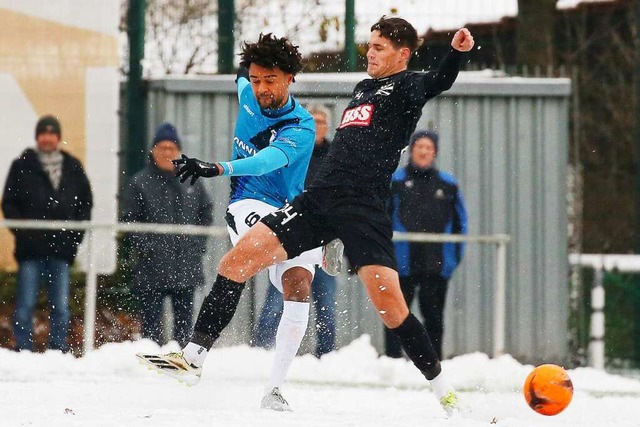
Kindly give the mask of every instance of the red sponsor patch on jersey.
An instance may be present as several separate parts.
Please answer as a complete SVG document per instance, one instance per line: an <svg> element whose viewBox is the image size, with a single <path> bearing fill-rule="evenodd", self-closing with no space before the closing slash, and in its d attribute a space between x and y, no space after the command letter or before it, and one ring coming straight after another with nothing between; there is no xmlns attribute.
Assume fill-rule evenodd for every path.
<svg viewBox="0 0 640 427"><path fill-rule="evenodd" d="M373 115L373 104L363 104L358 106L344 111L339 129L350 126L369 126Z"/></svg>

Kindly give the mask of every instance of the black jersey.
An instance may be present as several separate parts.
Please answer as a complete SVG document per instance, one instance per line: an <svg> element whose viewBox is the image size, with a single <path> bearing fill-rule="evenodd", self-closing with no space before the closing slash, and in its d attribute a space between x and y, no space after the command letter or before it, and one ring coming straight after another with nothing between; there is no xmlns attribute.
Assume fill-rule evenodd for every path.
<svg viewBox="0 0 640 427"><path fill-rule="evenodd" d="M450 88L457 77L462 56L461 52L451 49L440 65L439 71L425 72L403 71L394 75L379 79L366 79L358 83L354 90L352 99L343 114L342 119L328 153L310 187L315 188L347 187L352 191L380 200L386 200L389 194L391 176L397 167L401 151L406 145L422 113L422 108L429 99Z"/></svg>

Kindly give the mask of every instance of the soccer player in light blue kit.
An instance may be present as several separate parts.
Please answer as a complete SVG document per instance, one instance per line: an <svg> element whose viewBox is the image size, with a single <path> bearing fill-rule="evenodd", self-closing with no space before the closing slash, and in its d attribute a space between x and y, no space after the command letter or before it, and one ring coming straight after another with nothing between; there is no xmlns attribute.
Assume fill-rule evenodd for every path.
<svg viewBox="0 0 640 427"><path fill-rule="evenodd" d="M233 156L231 162L207 163L184 155L173 163L179 166L182 183L190 177L192 185L199 176L210 177L222 175L231 175L231 195L226 217L230 238L234 245L261 218L277 210L303 191L304 182L315 142L315 126L313 118L289 93L289 87L302 67L299 51L285 38L277 38L270 34L261 35L257 43L245 43L241 56L241 66L236 80L240 105L233 143ZM342 257L342 245L340 241L331 241L326 247L323 261L323 247L311 250L269 268L270 282L283 293L284 309L276 336L275 356L267 391L261 403L262 408L290 412L290 406L280 392L286 373L298 350L308 323L310 290L315 264L321 264L329 273L338 274ZM207 352L219 335L211 333L201 319L213 305L219 305L220 301L214 301L211 292L204 301L190 341L182 352L165 355L137 355L156 369L159 363L175 367L168 374L190 383L198 382ZM229 310L235 311L236 304L228 304ZM246 259L247 264L253 263L253 259Z"/></svg>

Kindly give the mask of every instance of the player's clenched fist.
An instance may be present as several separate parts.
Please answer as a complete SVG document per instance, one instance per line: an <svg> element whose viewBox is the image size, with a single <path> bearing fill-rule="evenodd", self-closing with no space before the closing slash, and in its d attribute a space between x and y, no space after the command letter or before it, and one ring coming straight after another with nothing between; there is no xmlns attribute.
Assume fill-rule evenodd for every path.
<svg viewBox="0 0 640 427"><path fill-rule="evenodd" d="M459 51L464 52L470 51L474 45L474 41L473 37L470 32L467 28L460 28L454 35L451 44L453 48Z"/></svg>

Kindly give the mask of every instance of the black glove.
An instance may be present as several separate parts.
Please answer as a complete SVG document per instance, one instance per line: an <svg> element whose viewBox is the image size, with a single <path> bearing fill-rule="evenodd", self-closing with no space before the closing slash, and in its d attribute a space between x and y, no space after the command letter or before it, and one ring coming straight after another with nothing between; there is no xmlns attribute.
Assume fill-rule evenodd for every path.
<svg viewBox="0 0 640 427"><path fill-rule="evenodd" d="M243 77L249 80L249 71L247 67L240 67L237 72L235 82L237 85L238 80Z"/></svg>
<svg viewBox="0 0 640 427"><path fill-rule="evenodd" d="M217 176L220 174L217 163L210 163L187 157L186 155L182 154L181 158L172 160L172 163L177 167L181 166L175 175L180 177L180 182L183 183L191 176L190 184L193 185L199 177L204 177L208 178Z"/></svg>

